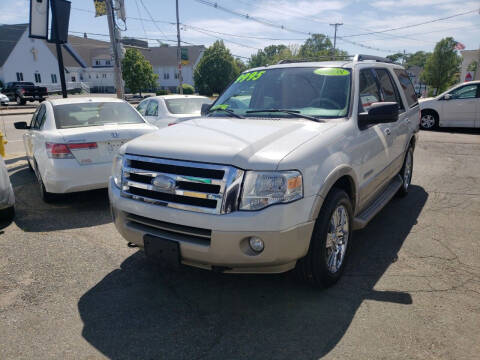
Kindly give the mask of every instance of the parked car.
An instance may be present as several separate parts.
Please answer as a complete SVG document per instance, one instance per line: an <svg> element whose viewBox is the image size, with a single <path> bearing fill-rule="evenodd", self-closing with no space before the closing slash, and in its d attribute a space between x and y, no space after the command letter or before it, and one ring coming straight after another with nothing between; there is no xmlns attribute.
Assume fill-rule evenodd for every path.
<svg viewBox="0 0 480 360"><path fill-rule="evenodd" d="M15 122L16 129L28 129L23 137L27 157L29 165L34 171L37 177L42 198L47 202L53 200L55 194L89 190L106 187L111 167L113 157L121 145L134 138L157 129L145 121L132 106L121 99L100 98L83 98L50 100L39 105L29 125L25 122Z"/></svg>
<svg viewBox="0 0 480 360"><path fill-rule="evenodd" d="M473 81L457 85L434 98L419 99L422 117L420 125L422 129L435 129L439 127L463 127L480 128L480 81Z"/></svg>
<svg viewBox="0 0 480 360"><path fill-rule="evenodd" d="M148 122L160 128L175 124L201 116L201 106L206 103L210 105L212 101L207 97L194 95L167 95L163 96L157 96L148 98L139 103L137 109L145 118Z"/></svg>
<svg viewBox="0 0 480 360"><path fill-rule="evenodd" d="M222 272L243 273L280 273L296 267L299 275L318 285L328 286L338 280L345 268L354 230L363 228L396 194L407 195L412 177L414 151L419 128L420 112L414 89L404 68L385 59L358 54L352 61L297 63L282 64L252 69L243 73L229 86L208 111L207 117L199 118L140 137L121 147L114 160L109 187L109 193L115 225L128 243L144 248L147 256L171 264L184 264Z"/></svg>
<svg viewBox="0 0 480 360"><path fill-rule="evenodd" d="M0 94L0 105L8 105L9 100L7 96L1 93Z"/></svg>
<svg viewBox="0 0 480 360"><path fill-rule="evenodd" d="M18 105L24 105L28 101L32 102L36 100L42 102L47 97L48 93L46 87L35 86L32 82L8 82L6 87L3 91L10 101L16 101Z"/></svg>
<svg viewBox="0 0 480 360"><path fill-rule="evenodd" d="M5 225L3 224L8 223L13 220L15 212L14 209L15 199L13 190L5 163L3 158L0 154L0 224Z"/></svg>

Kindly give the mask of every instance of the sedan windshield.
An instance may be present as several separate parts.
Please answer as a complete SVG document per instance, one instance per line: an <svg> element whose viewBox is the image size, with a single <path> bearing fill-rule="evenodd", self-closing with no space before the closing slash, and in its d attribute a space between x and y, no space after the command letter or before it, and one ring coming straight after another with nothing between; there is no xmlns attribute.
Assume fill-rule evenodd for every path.
<svg viewBox="0 0 480 360"><path fill-rule="evenodd" d="M173 114L200 114L202 104L207 103L212 103L208 98L178 98L176 99L165 99L165 103L169 112Z"/></svg>
<svg viewBox="0 0 480 360"><path fill-rule="evenodd" d="M317 68L311 67L299 68L290 67L248 72L241 74L219 98L211 110L218 108L231 110L236 114L245 117L296 117L295 113L317 118L337 118L347 116L348 112L350 95L351 74L350 69L321 67ZM221 112L212 112L210 116L226 116Z"/></svg>
<svg viewBox="0 0 480 360"><path fill-rule="evenodd" d="M86 103L80 103L59 105L53 106L55 120L57 129L71 128L91 126L99 126L109 124L144 123L143 119L129 104L122 102L90 102Z"/></svg>

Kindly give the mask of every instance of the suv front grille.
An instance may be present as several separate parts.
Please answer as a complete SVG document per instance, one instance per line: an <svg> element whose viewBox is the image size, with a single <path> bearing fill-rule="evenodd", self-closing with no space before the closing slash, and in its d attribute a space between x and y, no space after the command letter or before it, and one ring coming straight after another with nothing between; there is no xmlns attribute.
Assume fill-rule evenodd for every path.
<svg viewBox="0 0 480 360"><path fill-rule="evenodd" d="M122 196L137 200L159 205L185 210L218 214L228 213L237 209L240 190L244 171L231 166L172 160L132 155L125 155L124 159L122 181Z"/></svg>

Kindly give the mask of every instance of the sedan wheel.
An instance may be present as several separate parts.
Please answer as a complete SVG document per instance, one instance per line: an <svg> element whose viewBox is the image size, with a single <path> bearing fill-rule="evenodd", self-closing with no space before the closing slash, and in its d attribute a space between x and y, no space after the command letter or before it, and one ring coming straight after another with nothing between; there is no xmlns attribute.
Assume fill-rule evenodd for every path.
<svg viewBox="0 0 480 360"><path fill-rule="evenodd" d="M327 234L326 249L326 261L328 270L333 274L337 272L342 267L345 256L348 243L349 231L349 216L347 210L343 205L339 205L335 210L331 216L329 230Z"/></svg>
<svg viewBox="0 0 480 360"><path fill-rule="evenodd" d="M421 128L426 130L430 130L435 128L437 124L435 123L437 122L436 119L434 115L430 113L426 113L422 115L420 123Z"/></svg>

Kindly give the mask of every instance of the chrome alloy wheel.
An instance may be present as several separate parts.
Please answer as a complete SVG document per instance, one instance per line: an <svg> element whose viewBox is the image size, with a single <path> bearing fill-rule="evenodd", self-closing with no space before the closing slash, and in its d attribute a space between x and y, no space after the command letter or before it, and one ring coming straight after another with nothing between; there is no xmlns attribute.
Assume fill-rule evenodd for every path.
<svg viewBox="0 0 480 360"><path fill-rule="evenodd" d="M421 127L425 129L432 129L435 125L435 117L431 114L424 114L421 118Z"/></svg>
<svg viewBox="0 0 480 360"><path fill-rule="evenodd" d="M412 175L412 171L413 159L412 150L410 149L407 153L405 161L403 176L403 186L405 190L407 190L410 184Z"/></svg>
<svg viewBox="0 0 480 360"><path fill-rule="evenodd" d="M343 205L339 205L333 212L330 219L326 242L326 264L329 272L336 273L341 267L343 263L348 243L349 235L349 216L347 210Z"/></svg>

